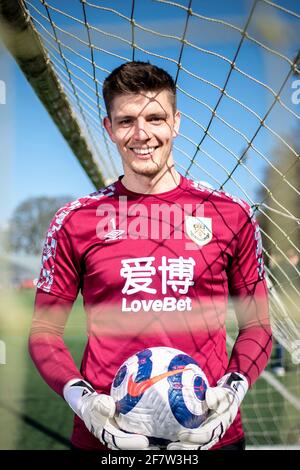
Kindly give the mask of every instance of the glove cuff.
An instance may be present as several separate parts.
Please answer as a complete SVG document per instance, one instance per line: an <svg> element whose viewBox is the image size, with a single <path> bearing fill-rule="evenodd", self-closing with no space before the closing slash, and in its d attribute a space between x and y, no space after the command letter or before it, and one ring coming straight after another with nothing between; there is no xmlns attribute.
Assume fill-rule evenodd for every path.
<svg viewBox="0 0 300 470"><path fill-rule="evenodd" d="M225 388L231 393L232 393L239 407L249 387L248 381L245 376L240 373L236 372L230 372L222 377L217 383L217 385Z"/></svg>
<svg viewBox="0 0 300 470"><path fill-rule="evenodd" d="M66 401L75 413L83 420L84 404L86 399L93 395L97 395L97 393L89 383L82 379L78 378L79 379L73 379L67 382L63 390L63 394Z"/></svg>

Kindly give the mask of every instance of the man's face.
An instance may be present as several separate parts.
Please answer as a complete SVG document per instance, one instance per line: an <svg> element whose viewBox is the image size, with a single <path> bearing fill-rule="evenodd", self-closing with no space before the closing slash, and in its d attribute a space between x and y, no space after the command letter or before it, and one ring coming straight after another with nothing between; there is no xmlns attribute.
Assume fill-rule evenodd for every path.
<svg viewBox="0 0 300 470"><path fill-rule="evenodd" d="M116 144L122 159L125 175L133 172L140 175L152 177L158 174L164 169L173 164L172 155L172 143L173 139L178 133L180 120L180 116L178 111L174 114L170 94L166 89L160 92L146 92L142 94L123 94L114 98L111 113L111 118L104 118L104 125L112 141Z"/></svg>

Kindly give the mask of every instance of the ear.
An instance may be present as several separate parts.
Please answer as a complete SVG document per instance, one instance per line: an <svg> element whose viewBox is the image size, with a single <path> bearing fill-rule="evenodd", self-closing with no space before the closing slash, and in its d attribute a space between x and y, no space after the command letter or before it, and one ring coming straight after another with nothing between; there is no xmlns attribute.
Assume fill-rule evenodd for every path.
<svg viewBox="0 0 300 470"><path fill-rule="evenodd" d="M103 120L103 125L109 135L110 139L115 143L114 133L113 133L111 120L106 115Z"/></svg>
<svg viewBox="0 0 300 470"><path fill-rule="evenodd" d="M176 137L179 133L180 124L181 116L179 111L178 110L175 112L174 119L173 136L174 137Z"/></svg>

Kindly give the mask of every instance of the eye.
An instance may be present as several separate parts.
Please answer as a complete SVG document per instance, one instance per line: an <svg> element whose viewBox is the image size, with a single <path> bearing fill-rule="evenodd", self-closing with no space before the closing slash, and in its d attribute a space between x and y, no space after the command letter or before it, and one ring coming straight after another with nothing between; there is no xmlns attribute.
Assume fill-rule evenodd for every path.
<svg viewBox="0 0 300 470"><path fill-rule="evenodd" d="M151 123L156 124L160 124L164 122L164 118L160 116L152 116L149 120Z"/></svg>
<svg viewBox="0 0 300 470"><path fill-rule="evenodd" d="M120 120L118 124L123 127L129 127L132 123L132 119L128 118L126 119L122 119L121 122Z"/></svg>

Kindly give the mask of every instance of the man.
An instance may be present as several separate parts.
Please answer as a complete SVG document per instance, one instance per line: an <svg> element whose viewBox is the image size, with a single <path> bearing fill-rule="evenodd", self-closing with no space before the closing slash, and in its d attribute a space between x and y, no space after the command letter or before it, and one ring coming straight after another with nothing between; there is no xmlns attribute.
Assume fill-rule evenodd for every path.
<svg viewBox="0 0 300 470"><path fill-rule="evenodd" d="M186 179L175 170L172 153L172 143L179 131L180 115L176 108L176 91L173 79L163 70L148 63L129 62L114 70L105 80L103 92L108 114L103 125L121 155L124 173L117 182L87 197L81 198L59 210L50 225L43 254L43 266L37 288L35 309L30 338L30 352L36 365L46 382L67 401L76 414L71 444L80 449L103 449L102 444L113 449L150 449L149 442L146 436L123 433L114 421L115 405L109 394L111 382L120 365L127 357L147 347L168 346L180 349L194 357L205 372L211 385L205 396L210 410L207 422L198 429L180 434L178 442L168 444L168 449L244 449L244 436L238 408L248 388L257 378L266 365L271 349L271 337L259 231L249 206L238 199ZM79 288L83 296L88 326L88 341L79 372L63 340L63 330ZM225 319L229 294L235 298L239 332L229 363L226 351Z"/></svg>

